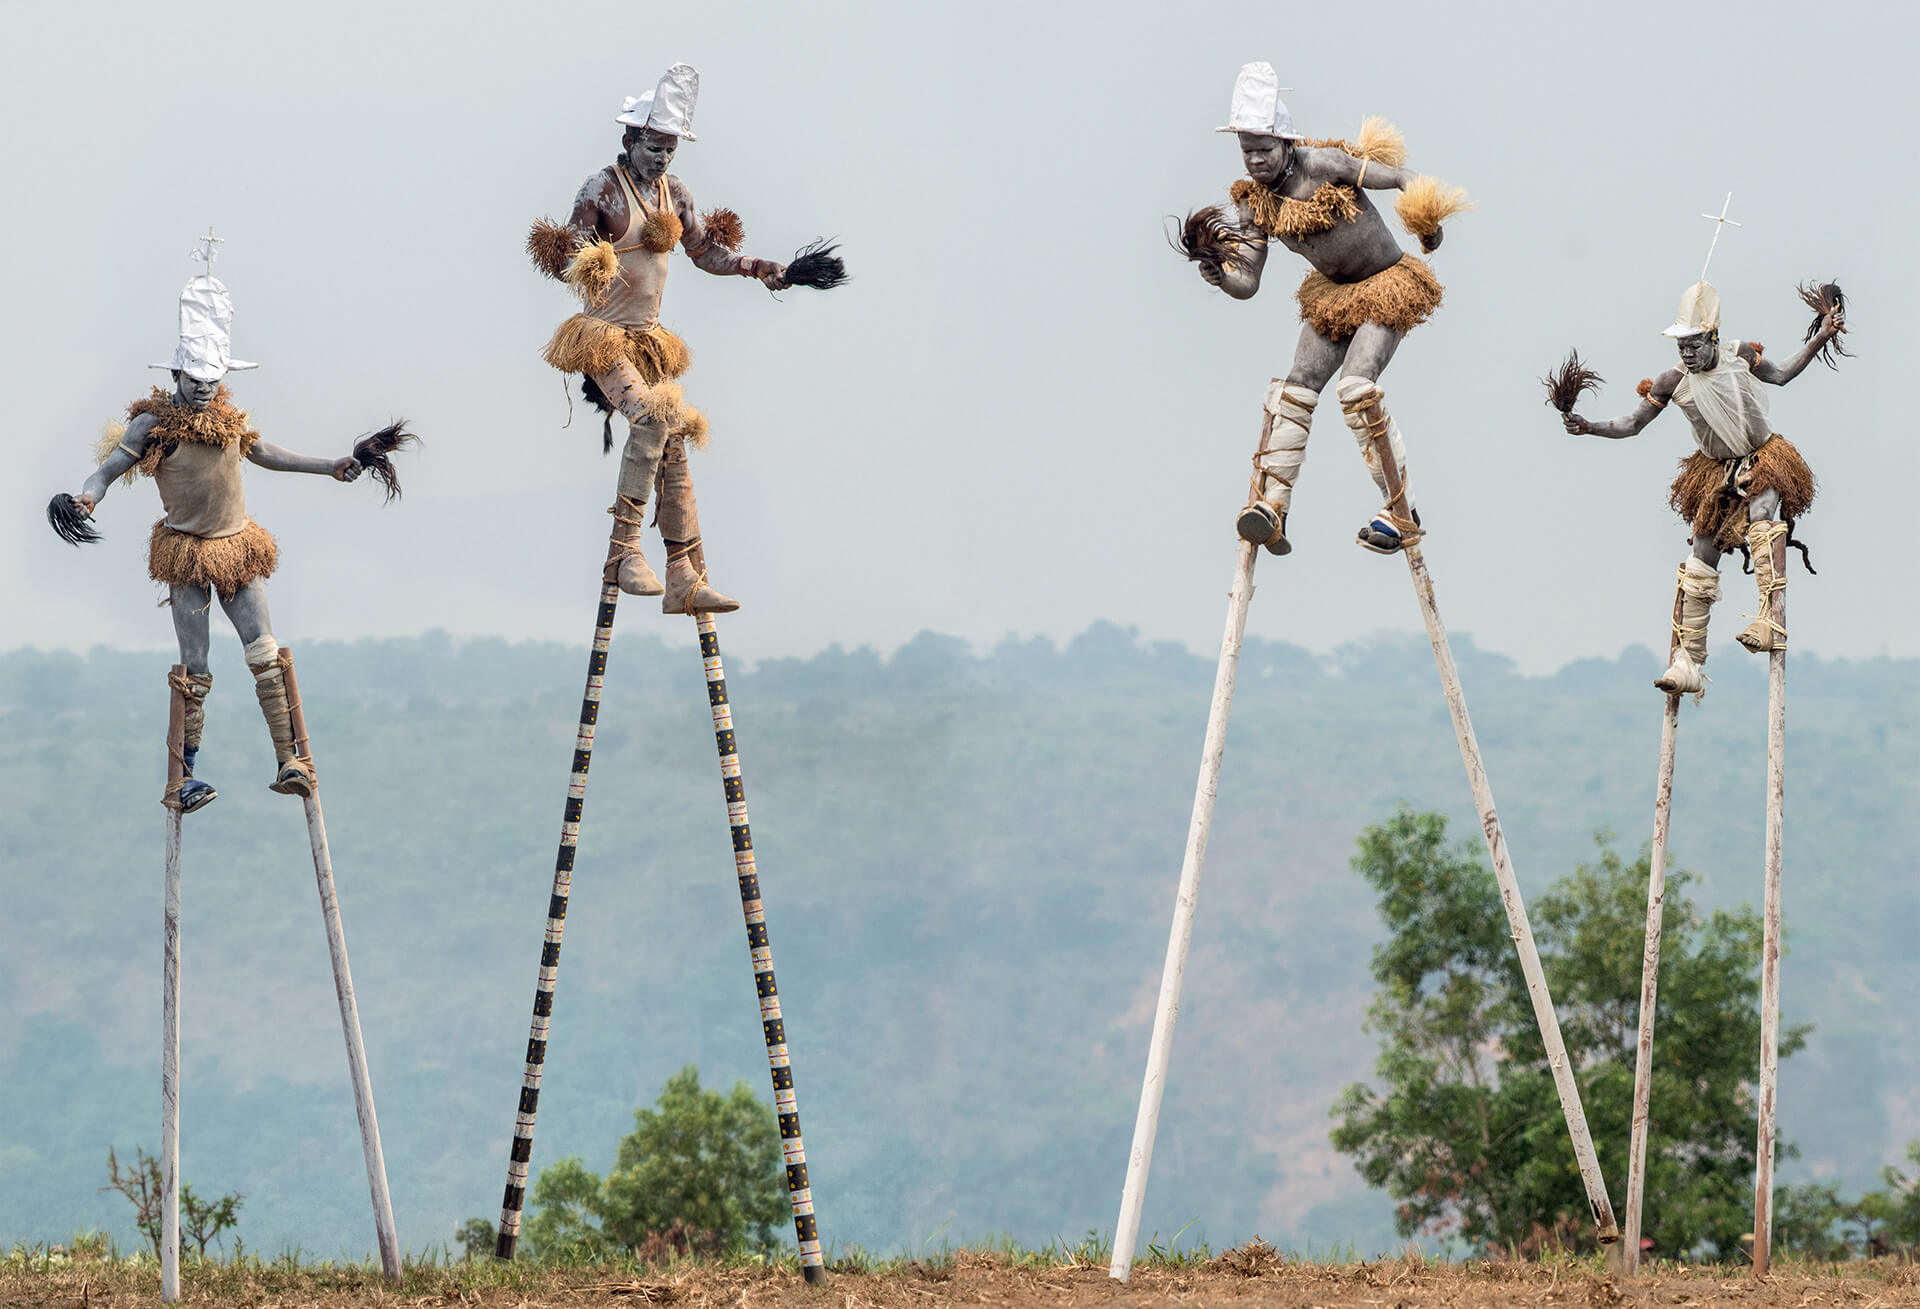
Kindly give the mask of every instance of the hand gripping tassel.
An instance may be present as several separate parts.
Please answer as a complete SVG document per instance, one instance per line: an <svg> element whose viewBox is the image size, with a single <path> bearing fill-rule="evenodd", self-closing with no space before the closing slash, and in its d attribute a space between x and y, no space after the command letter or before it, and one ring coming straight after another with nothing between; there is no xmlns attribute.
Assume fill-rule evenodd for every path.
<svg viewBox="0 0 1920 1309"><path fill-rule="evenodd" d="M532 1021L495 1253L498 1259L511 1260L514 1256L528 1184L533 1138L564 926L594 736L620 588L615 580L603 582L574 752L535 995Z"/></svg>
<svg viewBox="0 0 1920 1309"><path fill-rule="evenodd" d="M739 889L744 913L777 1112L791 1203L803 1274L808 1283L823 1283L826 1277L795 1096L794 1083L747 812L744 786L713 615L703 612L696 617L734 849Z"/></svg>

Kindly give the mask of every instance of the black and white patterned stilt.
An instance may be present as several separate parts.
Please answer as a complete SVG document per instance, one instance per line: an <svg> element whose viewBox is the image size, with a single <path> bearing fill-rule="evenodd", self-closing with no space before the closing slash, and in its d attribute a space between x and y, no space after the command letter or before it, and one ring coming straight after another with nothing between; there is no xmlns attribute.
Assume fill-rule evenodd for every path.
<svg viewBox="0 0 1920 1309"><path fill-rule="evenodd" d="M505 1260L514 1257L527 1190L535 1125L564 926L589 767L619 591L616 582L607 581L602 588L574 752L543 945L525 1065L496 1246L496 1257Z"/></svg>
<svg viewBox="0 0 1920 1309"><path fill-rule="evenodd" d="M739 886L777 1112L796 1234L804 1277L810 1283L823 1282L826 1278L795 1095L794 1082L746 806L745 792L713 615L701 612L696 617L731 831Z"/></svg>

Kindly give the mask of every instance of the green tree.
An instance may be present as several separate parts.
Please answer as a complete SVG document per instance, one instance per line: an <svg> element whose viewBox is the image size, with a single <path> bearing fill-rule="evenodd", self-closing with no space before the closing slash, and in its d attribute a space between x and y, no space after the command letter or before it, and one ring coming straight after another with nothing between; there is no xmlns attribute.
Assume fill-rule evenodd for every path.
<svg viewBox="0 0 1920 1309"><path fill-rule="evenodd" d="M1776 1188L1772 1224L1772 1244L1774 1250L1821 1262L1840 1260L1847 1256L1850 1247L1833 1230L1843 1217L1846 1206L1839 1197L1840 1183L1807 1182L1797 1186Z"/></svg>
<svg viewBox="0 0 1920 1309"><path fill-rule="evenodd" d="M634 1130L620 1142L612 1170L603 1180L575 1156L541 1169L531 1195L534 1210L522 1233L541 1257L598 1257L618 1251L655 1255L692 1250L710 1254L740 1247L771 1248L789 1211L777 1117L742 1081L727 1094L701 1088L697 1069L690 1064L668 1079L654 1107L636 1110Z"/></svg>
<svg viewBox="0 0 1920 1309"><path fill-rule="evenodd" d="M1355 1083L1333 1105L1333 1141L1367 1180L1395 1197L1400 1232L1454 1235L1474 1247L1535 1249L1545 1243L1585 1245L1593 1241L1585 1197L1494 879L1477 844L1449 844L1443 815L1404 811L1362 833L1353 867L1374 887L1389 935L1371 960L1377 988L1367 1023L1382 1039L1377 1071L1385 1089ZM1675 869L1667 877L1643 1234L1661 1251L1736 1254L1750 1225L1756 1122L1750 1079L1757 1063L1760 920L1750 908L1702 915L1686 896L1689 875ZM1541 955L1594 1139L1618 1144L1600 1156L1612 1195L1625 1195L1648 862L1644 855L1631 865L1603 846L1597 861L1558 881L1530 907ZM1804 1045L1806 1027L1782 1030L1782 1058Z"/></svg>

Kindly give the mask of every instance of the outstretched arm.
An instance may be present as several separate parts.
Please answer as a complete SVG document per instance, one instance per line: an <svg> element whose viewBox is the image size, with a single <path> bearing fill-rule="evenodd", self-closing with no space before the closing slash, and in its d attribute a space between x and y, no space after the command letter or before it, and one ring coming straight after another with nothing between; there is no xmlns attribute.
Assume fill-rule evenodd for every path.
<svg viewBox="0 0 1920 1309"><path fill-rule="evenodd" d="M248 461L271 471L303 473L329 476L341 482L352 482L361 470L359 463L351 456L333 460L322 457L300 455L264 441L257 441L247 455Z"/></svg>
<svg viewBox="0 0 1920 1309"><path fill-rule="evenodd" d="M1563 415L1563 425L1568 433L1574 435L1593 435L1611 439L1624 439L1639 435L1659 414L1669 401L1682 375L1674 368L1655 379L1639 405L1628 415L1596 423L1588 421L1575 411Z"/></svg>
<svg viewBox="0 0 1920 1309"><path fill-rule="evenodd" d="M1845 329L1844 309L1836 307L1827 311L1818 329L1799 350L1782 362L1777 363L1756 355L1745 342L1740 345L1740 353L1749 362L1753 375L1762 382L1783 386L1797 377L1830 341Z"/></svg>
<svg viewBox="0 0 1920 1309"><path fill-rule="evenodd" d="M135 466L144 455L155 419L149 414L141 414L130 423L119 444L86 481L80 494L73 498L90 515L107 493L112 483Z"/></svg>
<svg viewBox="0 0 1920 1309"><path fill-rule="evenodd" d="M739 255L729 246L738 244L739 236L736 232L729 240L726 234L711 230L706 220L696 211L690 189L679 178L669 175L668 182L682 226L684 247L695 266L712 275L752 277L772 290L785 289L789 284L786 279L786 266L775 261Z"/></svg>
<svg viewBox="0 0 1920 1309"><path fill-rule="evenodd" d="M1403 190L1419 176L1414 170L1359 158L1340 149L1321 148L1309 151L1308 171L1311 176L1342 184L1380 190Z"/></svg>

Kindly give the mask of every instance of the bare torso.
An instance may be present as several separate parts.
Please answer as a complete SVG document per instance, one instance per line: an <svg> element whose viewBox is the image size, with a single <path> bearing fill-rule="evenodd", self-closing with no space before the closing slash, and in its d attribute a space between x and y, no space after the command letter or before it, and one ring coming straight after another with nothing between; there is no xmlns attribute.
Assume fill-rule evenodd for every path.
<svg viewBox="0 0 1920 1309"><path fill-rule="evenodd" d="M1315 269L1335 283L1350 284L1364 280L1399 262L1404 252L1362 186L1355 185L1360 162L1338 148L1296 149L1293 169L1272 189L1289 200L1310 201L1322 185L1329 184L1349 187L1359 213L1352 221L1338 221L1328 230L1310 235L1273 237L1290 251L1305 258ZM1398 171L1373 164L1368 173L1384 182ZM1253 230L1252 218L1244 206L1236 206L1242 231Z"/></svg>

